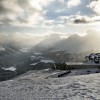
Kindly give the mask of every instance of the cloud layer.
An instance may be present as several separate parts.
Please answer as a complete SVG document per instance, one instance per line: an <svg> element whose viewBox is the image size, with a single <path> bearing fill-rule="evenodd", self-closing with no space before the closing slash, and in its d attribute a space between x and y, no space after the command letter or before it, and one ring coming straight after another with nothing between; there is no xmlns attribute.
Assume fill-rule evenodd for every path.
<svg viewBox="0 0 100 100"><path fill-rule="evenodd" d="M52 19L56 21L57 21L56 18L62 16L68 16L68 17L72 15L76 15L79 11L79 14L83 15L83 14L88 16L87 13L88 10L89 14L92 10L97 13L99 14L99 8L100 0L96 1L88 2L85 0L84 1L84 2L81 0L66 0L68 1L62 0L8 0L10 1L6 0L0 0L0 23L4 23L17 26L36 26L36 25L41 23L47 19L53 18ZM89 13L89 9L91 10ZM87 6L87 7L84 6L88 5ZM87 8L87 12L86 10ZM85 12L82 12L83 11Z"/></svg>
<svg viewBox="0 0 100 100"><path fill-rule="evenodd" d="M100 0L0 0L0 32L7 33L15 33L17 32L21 34L24 33L43 34L50 30L51 31L57 32L69 34L68 32L72 33L77 31L77 29L79 29L78 31L81 32L80 30L85 31L85 28L81 27L81 25L80 26L76 27L78 26L75 24L83 24L88 28L93 27L93 23L94 24L100 25L100 24L97 23L100 23L100 9L99 11ZM74 23L76 26L72 27ZM89 25L92 24L92 26ZM81 28L77 28L79 27Z"/></svg>
<svg viewBox="0 0 100 100"><path fill-rule="evenodd" d="M43 7L46 7L49 3L49 2L53 0L47 0L49 1L45 0L41 1L42 0L8 0L10 1L6 0L0 0L0 23L4 23L13 25L22 26L20 25L25 26L29 25L27 26L32 26L33 24L33 26L39 22L39 21L43 20L43 16L42 13Z"/></svg>

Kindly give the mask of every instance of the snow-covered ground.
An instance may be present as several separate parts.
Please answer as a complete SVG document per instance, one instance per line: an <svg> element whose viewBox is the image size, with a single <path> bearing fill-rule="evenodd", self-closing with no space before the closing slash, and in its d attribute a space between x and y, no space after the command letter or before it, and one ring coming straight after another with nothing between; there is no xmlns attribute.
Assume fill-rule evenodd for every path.
<svg viewBox="0 0 100 100"><path fill-rule="evenodd" d="M53 71L48 70L44 70L38 71L34 70L36 71L31 71L14 79L8 81L2 82L0 84L0 100L100 100L100 75L99 73L97 74L81 75L77 76L69 76L58 78L45 78L48 76L52 75L52 74L57 72L58 74L58 71L53 72Z"/></svg>

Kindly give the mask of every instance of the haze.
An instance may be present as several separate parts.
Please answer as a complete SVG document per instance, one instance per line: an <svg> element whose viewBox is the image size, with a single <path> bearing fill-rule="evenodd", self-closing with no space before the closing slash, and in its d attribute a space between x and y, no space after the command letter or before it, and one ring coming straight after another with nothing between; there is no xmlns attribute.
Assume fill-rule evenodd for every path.
<svg viewBox="0 0 100 100"><path fill-rule="evenodd" d="M3 49L2 46L2 45L7 44L12 44L18 47L29 48L31 48L38 44L43 40L47 38L52 35L56 35L55 37L59 35L61 40L68 37L74 34L78 34L82 36L86 35L88 32L89 34L88 30L91 30L90 34L91 32L92 36L93 34L98 35L95 33L100 33L100 32L96 32L100 30L100 8L99 10L100 4L100 0L8 0L0 0L0 46L1 50ZM91 39L85 42L88 44ZM54 45L54 41L53 39L51 44ZM91 43L93 42L92 40ZM98 40L97 43L98 45Z"/></svg>

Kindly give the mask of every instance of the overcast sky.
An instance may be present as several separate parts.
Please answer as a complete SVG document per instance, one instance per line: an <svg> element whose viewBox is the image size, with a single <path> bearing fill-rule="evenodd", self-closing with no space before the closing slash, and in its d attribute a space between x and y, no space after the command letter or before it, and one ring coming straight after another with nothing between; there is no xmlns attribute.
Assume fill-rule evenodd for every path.
<svg viewBox="0 0 100 100"><path fill-rule="evenodd" d="M23 34L23 33L39 35L55 33L64 33L68 34L77 33L82 33L82 34L87 30L93 28L100 29L100 0L0 0L0 33L18 33Z"/></svg>

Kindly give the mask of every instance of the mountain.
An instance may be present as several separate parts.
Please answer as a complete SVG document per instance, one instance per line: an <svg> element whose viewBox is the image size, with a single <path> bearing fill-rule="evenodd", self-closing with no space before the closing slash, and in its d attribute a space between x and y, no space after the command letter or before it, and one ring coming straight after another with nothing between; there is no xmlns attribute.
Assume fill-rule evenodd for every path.
<svg viewBox="0 0 100 100"><path fill-rule="evenodd" d="M39 43L38 46L45 46L43 47L49 46L47 47L52 46L59 41L61 40L59 39L61 39L59 34L54 34L46 36L44 40Z"/></svg>
<svg viewBox="0 0 100 100"><path fill-rule="evenodd" d="M89 32L87 35L82 37L76 34L74 34L70 36L66 39L64 39L56 43L53 48L57 50L61 50L68 51L74 53L79 53L88 51L99 52L100 52L100 43L99 45L100 41L100 33L96 31L91 31L93 32Z"/></svg>
<svg viewBox="0 0 100 100"><path fill-rule="evenodd" d="M23 61L21 60L26 58L24 58L25 56L23 58L24 53L20 51L20 47L14 46L16 45L8 44L1 44L1 46L0 46L2 49L0 51L0 65L1 69L3 67L7 68L5 67L10 67L17 63L19 63L21 61Z"/></svg>
<svg viewBox="0 0 100 100"><path fill-rule="evenodd" d="M21 51L19 50L20 48L15 46L11 44L1 44L0 47L0 57L6 56L9 55L14 54Z"/></svg>
<svg viewBox="0 0 100 100"><path fill-rule="evenodd" d="M61 34L54 34L50 35L45 36L45 38L41 41L34 47L30 50L32 51L33 50L37 51L40 50L44 50L50 48L51 48L58 42L62 40L61 38Z"/></svg>
<svg viewBox="0 0 100 100"><path fill-rule="evenodd" d="M78 36L77 34L74 34L72 35L66 39L64 39L60 41L54 45L54 48L60 50L72 52L75 52L81 47L77 48L76 49L77 44L78 46L81 45L82 41L81 42L82 38L81 40L82 37Z"/></svg>

